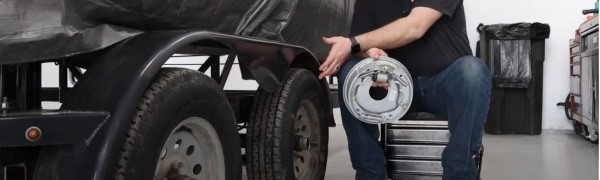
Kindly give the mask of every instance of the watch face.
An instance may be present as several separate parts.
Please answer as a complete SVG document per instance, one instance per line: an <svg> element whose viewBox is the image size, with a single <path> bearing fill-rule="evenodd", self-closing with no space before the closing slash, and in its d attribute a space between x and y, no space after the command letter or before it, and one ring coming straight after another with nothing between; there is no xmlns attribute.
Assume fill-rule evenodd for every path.
<svg viewBox="0 0 600 180"><path fill-rule="evenodd" d="M357 42L356 44L353 44L351 48L352 53L356 53L360 52L360 46Z"/></svg>

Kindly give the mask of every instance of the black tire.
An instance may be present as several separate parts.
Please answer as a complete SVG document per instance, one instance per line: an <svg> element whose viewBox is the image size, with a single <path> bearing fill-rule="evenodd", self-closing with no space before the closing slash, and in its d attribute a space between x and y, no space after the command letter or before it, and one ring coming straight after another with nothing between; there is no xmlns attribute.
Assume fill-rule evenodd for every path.
<svg viewBox="0 0 600 180"><path fill-rule="evenodd" d="M177 179L186 176L198 179L221 179L236 180L241 179L241 147L233 112L221 88L209 77L197 71L186 69L163 69L154 81L148 88L137 107L137 112L131 123L130 131L126 134L127 139L122 148L120 158L116 167L115 179L139 180L169 178ZM218 178L213 177L206 177L206 173L217 172ZM174 147L168 144L176 140ZM207 163L213 161L217 163Z"/></svg>
<svg viewBox="0 0 600 180"><path fill-rule="evenodd" d="M324 178L327 158L328 130L326 118L326 95L321 92L319 82L314 74L304 69L291 69L288 73L282 86L274 92L270 93L259 88L254 101L254 105L250 115L247 132L247 145L246 150L247 162L246 167L249 180L297 179L316 180Z"/></svg>
<svg viewBox="0 0 600 180"><path fill-rule="evenodd" d="M583 135L583 129L582 125L579 121L575 120L572 121L573 125L574 131L576 134Z"/></svg>
<svg viewBox="0 0 600 180"><path fill-rule="evenodd" d="M564 110L566 117L570 120L574 120L572 112L570 111L571 105L570 97L571 97L570 93L568 93L564 102L565 103L559 103L556 105L560 105L564 106Z"/></svg>

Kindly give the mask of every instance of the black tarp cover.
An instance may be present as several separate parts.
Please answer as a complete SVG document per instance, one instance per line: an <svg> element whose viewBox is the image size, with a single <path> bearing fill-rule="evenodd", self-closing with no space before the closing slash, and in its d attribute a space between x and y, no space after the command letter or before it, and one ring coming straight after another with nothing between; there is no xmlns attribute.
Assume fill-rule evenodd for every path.
<svg viewBox="0 0 600 180"><path fill-rule="evenodd" d="M274 40L304 46L321 59L326 55L328 48L319 37L335 35L347 35L352 14L354 0L161 0L15 0L2 0L0 4L0 64L31 62L64 57L98 50L145 31L180 29L197 29Z"/></svg>

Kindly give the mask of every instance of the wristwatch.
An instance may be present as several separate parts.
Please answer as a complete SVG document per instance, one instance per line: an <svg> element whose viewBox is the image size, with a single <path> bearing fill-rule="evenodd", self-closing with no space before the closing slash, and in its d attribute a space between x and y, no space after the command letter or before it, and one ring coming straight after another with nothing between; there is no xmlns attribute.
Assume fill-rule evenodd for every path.
<svg viewBox="0 0 600 180"><path fill-rule="evenodd" d="M361 48L359 43L357 41L355 37L351 37L349 38L351 42L351 53L354 54L361 52Z"/></svg>

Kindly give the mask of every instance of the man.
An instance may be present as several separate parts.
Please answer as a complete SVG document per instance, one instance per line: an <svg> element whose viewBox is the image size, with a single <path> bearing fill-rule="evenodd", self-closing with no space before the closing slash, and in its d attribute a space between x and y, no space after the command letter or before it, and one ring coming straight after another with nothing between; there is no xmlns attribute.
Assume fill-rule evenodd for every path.
<svg viewBox="0 0 600 180"><path fill-rule="evenodd" d="M451 138L442 154L443 180L471 180L476 178L477 172L473 158L481 143L483 125L488 110L491 85L491 75L483 62L472 55L467 36L463 0L357 0L350 37L337 36L323 39L328 44L332 45L329 55L321 66L320 78L338 73L339 90L343 90L343 83L349 70L363 58L357 55L367 56L375 59L381 56L389 56L396 59L405 65L413 77L414 89L414 97L411 110L426 111L447 117ZM349 150L353 167L356 171L356 179L387 179L385 158L383 150L378 141L379 131L377 125L363 123L351 115L342 99L340 103L343 123L349 143ZM373 85L388 88L388 83L378 83Z"/></svg>

